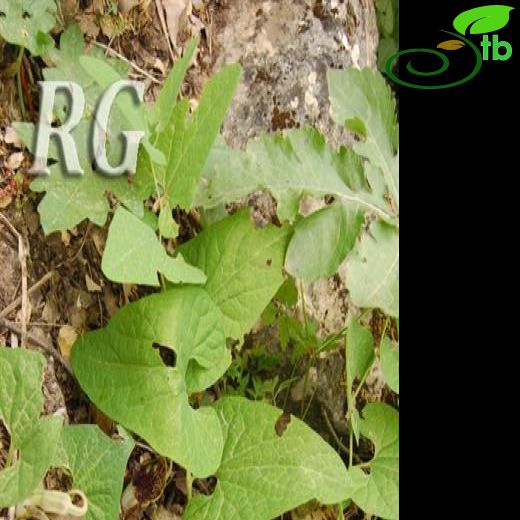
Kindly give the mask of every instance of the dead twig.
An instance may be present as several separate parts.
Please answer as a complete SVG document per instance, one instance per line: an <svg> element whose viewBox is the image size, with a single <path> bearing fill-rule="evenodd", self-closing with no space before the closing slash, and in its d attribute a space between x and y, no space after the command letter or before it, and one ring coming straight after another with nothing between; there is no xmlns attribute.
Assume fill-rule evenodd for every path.
<svg viewBox="0 0 520 520"><path fill-rule="evenodd" d="M74 375L71 367L68 361L55 349L49 344L30 333L26 333L26 337L28 342L34 346L42 349L49 355L57 359L70 376L74 378ZM9 321L3 318L0 318L0 326L16 334L21 335L21 326L17 323Z"/></svg>
<svg viewBox="0 0 520 520"><path fill-rule="evenodd" d="M156 84L160 85L163 83L157 79L152 75L145 70L138 66L134 63L112 48L102 43L95 41L94 45L104 49L108 53L109 53L123 61L133 68L136 71L149 79Z"/></svg>
<svg viewBox="0 0 520 520"><path fill-rule="evenodd" d="M27 325L28 294L27 287L27 264L26 266L27 250L25 243L24 238L4 215L0 212L0 218L5 225L18 240L18 258L20 263L21 269L22 295L21 293L21 330L20 334L22 347L24 346L27 333L26 329Z"/></svg>
<svg viewBox="0 0 520 520"><path fill-rule="evenodd" d="M155 0L156 7L159 17L162 29L167 42L169 52L173 64L177 60L173 49L173 45L171 41L167 27L162 4L161 0Z"/></svg>
<svg viewBox="0 0 520 520"><path fill-rule="evenodd" d="M340 439L335 430L330 420L326 411L322 408L321 410L327 426L329 430L335 441L341 450L347 455L349 455L350 451L344 444Z"/></svg>
<svg viewBox="0 0 520 520"><path fill-rule="evenodd" d="M30 295L41 288L44 285L53 277L55 273L53 270L44 275L41 279L28 289L27 294ZM0 318L6 318L9 314L15 310L21 302L22 297L20 296L17 298L1 311L0 312Z"/></svg>

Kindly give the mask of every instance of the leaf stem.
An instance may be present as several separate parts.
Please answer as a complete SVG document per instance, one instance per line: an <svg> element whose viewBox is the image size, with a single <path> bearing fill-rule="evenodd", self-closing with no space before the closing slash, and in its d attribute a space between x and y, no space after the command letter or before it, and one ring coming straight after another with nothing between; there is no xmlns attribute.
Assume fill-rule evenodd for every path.
<svg viewBox="0 0 520 520"><path fill-rule="evenodd" d="M193 476L189 470L186 470L186 478L187 498L188 502L191 501L193 493Z"/></svg>
<svg viewBox="0 0 520 520"><path fill-rule="evenodd" d="M25 48L21 45L16 63L17 67L16 77L17 81L17 87L20 106L22 114L22 119L25 121L27 117L24 99L21 76L21 72Z"/></svg>
<svg viewBox="0 0 520 520"><path fill-rule="evenodd" d="M349 427L349 469L352 468L353 464L353 436L354 438L352 423L351 419L350 418Z"/></svg>

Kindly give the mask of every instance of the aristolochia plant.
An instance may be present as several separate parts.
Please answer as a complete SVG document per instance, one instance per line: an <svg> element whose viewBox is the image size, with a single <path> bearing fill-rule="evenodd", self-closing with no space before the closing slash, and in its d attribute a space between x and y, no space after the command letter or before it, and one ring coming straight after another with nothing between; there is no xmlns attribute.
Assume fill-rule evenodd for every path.
<svg viewBox="0 0 520 520"><path fill-rule="evenodd" d="M371 333L353 321L346 332L346 385L351 442L364 436L376 446L372 461L346 467L340 456L303 422L292 417L282 432L276 427L283 411L267 404L230 396L211 403L193 397L218 383L232 362L230 343L241 344L290 275L306 282L333 275L344 261L347 265L347 287L356 306L381 309L390 317L398 317L399 186L395 103L381 75L368 70L330 71L329 78L333 117L359 135L354 149L332 149L315 129L307 128L266 136L250 143L245 151L229 149L217 135L240 78L240 66L231 64L207 82L196 109L192 111L187 100L178 100L181 84L197 46L194 40L172 71L155 105L137 114L115 105L108 141L114 156L121 152L113 138L123 126L141 121L148 140L140 150L136 175L131 181L97 176L88 163L86 151L79 156L86 173L82 179L65 179L57 162L50 177L35 179L32 189L46 192L39 209L45 233L74 227L86 218L102 226L110 212L108 192L120 203L111 221L102 263L103 273L114 282L161 287L161 293L147 296L120 309L105 328L84 334L73 346L71 363L81 387L100 411L149 444L154 451L184 467L191 476L202 478L216 475L218 483L212 496L191 498L184 517L190 520L269 520L313 499L325 504L338 504L350 499L370 514L397 520L398 412L384 404L368 404L360 415L356 408L356 396L378 354L388 385L398 393L398 348L385 336L376 349ZM34 354L0 350L0 413L12 436L12 449L22 450L18 463L0 473L1 506L17 504L33 495L50 465L70 468L78 488L87 496L91 518L117 518L115 495L132 442L127 439L117 443L86 427L67 427L62 431L58 418L40 418L42 359ZM53 66L45 71L45 78L79 80L91 106L106 83L127 73L120 65L93 51L85 58L81 34L73 26L62 35L60 49L51 52ZM218 209L220 217L194 238L176 247L172 256L163 246L163 238L176 239L179 229L172 217L172 209ZM268 190L276 200L280 224L256 229L246 208L229 215L223 209L225 205L258 190ZM328 199L320 210L308 216L299 214L302 198ZM155 222L145 219L144 201L154 196L159 217ZM76 130L79 142L87 142L88 112ZM90 486L95 474L107 488L103 499ZM16 128L30 147L33 127L20 124ZM159 348L174 352L174 362L166 365ZM94 468L84 466L81 449L98 465ZM56 119L64 118L66 105L57 105ZM25 382L31 370L38 384ZM329 342L334 346L344 337L342 333ZM12 411L27 409L20 417ZM19 385L14 395L7 389Z"/></svg>
<svg viewBox="0 0 520 520"><path fill-rule="evenodd" d="M33 512L33 507L38 507L48 513L77 516L78 510L86 520L105 520L117 518L126 464L134 445L133 441L127 438L117 441L111 440L94 425L62 426L62 417L40 416L43 405L42 385L45 360L41 354L22 349L10 349L2 347L0 351L0 418L4 423L11 436L7 466L0 473L0 508L17 505L20 515ZM43 478L50 467L67 469L72 475L74 489L80 490L80 495L86 503L79 508L73 504L68 493L43 490Z"/></svg>

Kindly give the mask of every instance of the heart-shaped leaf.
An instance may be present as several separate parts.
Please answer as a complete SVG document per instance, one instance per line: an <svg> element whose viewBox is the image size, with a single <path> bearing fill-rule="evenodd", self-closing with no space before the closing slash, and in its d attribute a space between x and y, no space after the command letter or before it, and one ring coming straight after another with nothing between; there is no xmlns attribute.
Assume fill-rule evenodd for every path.
<svg viewBox="0 0 520 520"><path fill-rule="evenodd" d="M223 330L221 312L202 288L187 286L144 298L125 307L114 316L107 327L84 335L75 344L72 351L72 364L78 380L89 397L105 414L141 436L160 454L168 457L185 467L198 477L205 477L215 472L220 464L223 447L222 433L216 412L208 407L192 408L188 399L189 395L207 388L223 375L230 363ZM154 345L159 345L175 351L175 367L166 365Z"/></svg>
<svg viewBox="0 0 520 520"><path fill-rule="evenodd" d="M469 34L483 34L498 31L509 23L510 11L515 8L504 5L489 5L475 8L465 11L457 16L453 23L455 29L462 34L466 34L469 27Z"/></svg>
<svg viewBox="0 0 520 520"><path fill-rule="evenodd" d="M186 260L206 273L208 279L205 288L208 294L222 311L224 331L227 337L241 339L254 325L284 281L283 266L289 228L280 228L270 225L262 229L255 229L250 220L248 210L245 209L207 228L196 238L187 242L180 248L180 252Z"/></svg>
<svg viewBox="0 0 520 520"><path fill-rule="evenodd" d="M290 416L282 416L282 411L264 403L252 402L240 397L227 397L218 401L215 407L223 430L225 445L221 464L216 475L218 479L217 487L211 497L199 496L190 501L185 516L185 520L270 520L312 499L316 499L325 504L337 503L346 498L345 483L349 481L345 467L339 455L302 421Z"/></svg>
<svg viewBox="0 0 520 520"><path fill-rule="evenodd" d="M71 472L73 480L73 487L82 491L88 499L88 510L83 520L112 520L119 517L120 500L127 461L134 446L132 439L113 440L105 435L96 425L76 425L64 427L57 452L52 466L66 468Z"/></svg>
<svg viewBox="0 0 520 520"><path fill-rule="evenodd" d="M56 451L62 426L61 417L40 417L44 402L41 389L44 375L45 359L41 354L22 349L0 348L0 417L11 436L10 453L20 452L17 462L0 471L0 509L17 504L30 495L40 483L49 467Z"/></svg>
<svg viewBox="0 0 520 520"><path fill-rule="evenodd" d="M56 9L56 3L52 0L41 0L29 2L17 0L0 0L0 36L10 43L22 46L29 50L33 55L38 56L45 52L54 45L52 37L48 34L55 25Z"/></svg>
<svg viewBox="0 0 520 520"><path fill-rule="evenodd" d="M363 418L360 422L361 434L369 439L374 443L375 453L369 464L370 473L366 473L360 466L355 466L349 470L349 478L348 491L353 500L364 512L390 520L399 520L399 412L384 403L370 403L363 409Z"/></svg>
<svg viewBox="0 0 520 520"><path fill-rule="evenodd" d="M465 43L459 40L447 40L443 42L442 42L437 45L437 48L440 48L445 50L452 51L457 50L465 46Z"/></svg>
<svg viewBox="0 0 520 520"><path fill-rule="evenodd" d="M111 224L103 256L102 267L104 273L110 280L120 283L129 283L155 286L159 286L157 271L161 272L169 280L174 283L202 284L206 282L206 277L202 271L186 263L180 254L175 258L170 257L165 250L152 229L140 219L121 206L116 212Z"/></svg>

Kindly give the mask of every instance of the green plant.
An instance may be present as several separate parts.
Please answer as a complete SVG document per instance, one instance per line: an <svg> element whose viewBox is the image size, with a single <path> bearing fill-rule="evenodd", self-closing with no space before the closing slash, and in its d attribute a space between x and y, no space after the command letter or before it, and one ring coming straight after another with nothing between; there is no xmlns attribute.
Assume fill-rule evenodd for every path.
<svg viewBox="0 0 520 520"><path fill-rule="evenodd" d="M37 56L42 54L54 46L53 38L48 34L54 26L56 21L56 4L54 0L40 0L36 2L24 2L20 0L0 0L0 36L8 42L19 46L28 50L32 54Z"/></svg>
<svg viewBox="0 0 520 520"><path fill-rule="evenodd" d="M9 43L19 46L18 58L16 62L16 72L19 100L23 118L26 118L21 72L24 54L26 49L34 56L40 56L54 47L54 41L49 33L56 24L56 5L55 0L26 1L18 0L0 0L0 37Z"/></svg>
<svg viewBox="0 0 520 520"><path fill-rule="evenodd" d="M334 274L344 261L348 264L347 287L356 306L381 309L390 317L398 317L398 241L399 235L398 146L395 103L381 75L368 70L330 71L329 78L333 117L360 137L354 149L333 150L316 130L307 128L266 136L250 143L245 151L230 150L217 135L240 78L239 65L224 68L206 84L197 108L190 112L188 100L178 100L180 85L197 45L193 41L172 71L155 105L132 114L123 106L116 107L110 135L141 120L149 138L141 148L134 180L98 178L91 169L79 180L64 179L58 162L49 178L34 180L32 189L47 192L39 208L45 233L75 226L85 218L103 226L111 209L105 193L112 192L118 203L109 230L102 266L104 274L113 282L160 286L162 290L119 309L106 327L82 335L72 347L72 363L76 377L91 401L113 420L145 441L153 451L187 469L188 504L185 519L268 520L315 498L325 504L338 504L351 499L369 513L397 519L397 412L384 404L369 404L359 413L355 402L378 351L390 386L398 390L396 350L384 330L378 350L369 331L353 320L347 328L322 340L316 323L306 312L302 290L303 322L298 318L298 285ZM308 370L317 355L346 341L346 373L350 438L348 469L337 452L301 421L268 404L228 396L215 401L204 398L230 369L244 394L261 399L287 387L286 382L249 377L239 359L232 367L231 345L238 349L261 316L279 329L283 349L291 345L293 362L305 358ZM102 86L126 73L119 65L99 56L83 56L83 40L73 26L62 35L60 49L53 52L55 67L46 70L46 78L79 78L92 104ZM281 225L256 229L246 208L229 215L225 211L193 238L179 246L172 208L215 210L261 188L275 197ZM69 439L57 459L55 442L41 461L36 477L21 488L24 496L10 495L0 504L13 505L32 493L53 460L73 471L81 461L74 456L75 443ZM216 475L219 483L211 497L192 497L191 478L203 478ZM362 436L375 445L373 459L353 465L354 439L359 443ZM327 200L323 208L309 216L300 215L300 203L305 195ZM150 224L142 202L152 196L160 215ZM31 125L16 126L27 144L31 143ZM78 129L78 142L84 142L88 123L88 115ZM171 257L163 247L163 238L170 238L176 254ZM173 351L173 361L165 363L160 349ZM89 483L76 476L87 498ZM66 106L58 104L57 117L60 121ZM16 406L23 407L31 397L25 395ZM113 506L104 513L115 518ZM94 80L94 66L100 72Z"/></svg>
<svg viewBox="0 0 520 520"><path fill-rule="evenodd" d="M376 0L376 4L377 23L380 36L378 51L378 67L383 73L388 59L398 51L399 43L399 0Z"/></svg>
<svg viewBox="0 0 520 520"><path fill-rule="evenodd" d="M42 387L45 358L40 354L23 349L8 349L3 346L0 350L0 420L4 421L11 438L7 467L0 471L0 508L17 505L21 513L33 513L36 506L48 513L67 514L77 512L68 493L42 489L43 478L50 467L67 469L72 477L74 489L80 490L82 498L86 501L86 520L117 518L124 473L128 458L133 448L133 441L128 438L118 441L110 440L95 425L63 426L61 417L51 416L40 417L43 405Z"/></svg>

